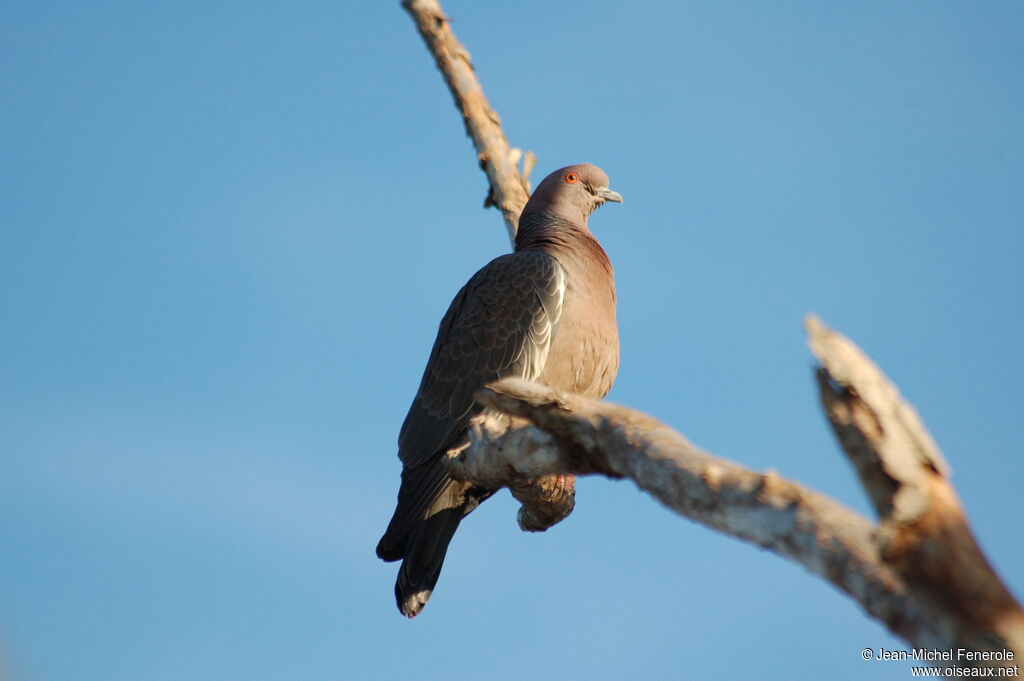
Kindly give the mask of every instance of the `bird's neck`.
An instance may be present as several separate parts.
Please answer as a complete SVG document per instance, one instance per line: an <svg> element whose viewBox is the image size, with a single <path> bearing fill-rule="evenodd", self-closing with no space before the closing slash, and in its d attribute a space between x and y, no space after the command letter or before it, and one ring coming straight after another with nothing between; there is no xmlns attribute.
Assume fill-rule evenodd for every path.
<svg viewBox="0 0 1024 681"><path fill-rule="evenodd" d="M557 258L563 265L575 262L589 265L587 269L594 267L610 275L613 269L607 255L597 240L589 230L585 220L579 225L555 213L546 211L537 211L525 215L520 221L516 237L515 248L516 252L526 250L543 251Z"/></svg>

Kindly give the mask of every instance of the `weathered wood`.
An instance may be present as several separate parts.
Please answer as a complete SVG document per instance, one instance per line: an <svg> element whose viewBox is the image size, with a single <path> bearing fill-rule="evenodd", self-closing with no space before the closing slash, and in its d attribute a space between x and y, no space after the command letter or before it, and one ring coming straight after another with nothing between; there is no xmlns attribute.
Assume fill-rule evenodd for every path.
<svg viewBox="0 0 1024 681"><path fill-rule="evenodd" d="M822 404L839 442L854 467L880 518L875 538L883 558L912 588L940 603L956 623L955 646L978 650L1015 650L1024 655L1024 612L989 564L973 536L951 480L951 469L914 409L871 359L851 341L825 326L814 316L806 320L810 347L821 363L817 376Z"/></svg>
<svg viewBox="0 0 1024 681"><path fill-rule="evenodd" d="M499 116L490 106L474 70L469 53L454 35L449 21L436 0L403 0L402 5L412 17L447 84L477 152L477 160L489 179L490 187L484 206L495 205L501 210L510 241L514 243L519 216L528 199L530 191L528 176L536 161L531 153L510 147L501 127ZM518 171L517 164L523 158L523 172Z"/></svg>
<svg viewBox="0 0 1024 681"><path fill-rule="evenodd" d="M480 391L476 398L492 412L473 423L470 446L451 457L450 474L492 488L520 485L527 481L561 475L599 474L614 478L629 478L671 510L707 526L793 560L845 592L892 631L915 647L943 650L1012 651L1016 660L952 661L952 666L997 666L1018 664L1023 651L1015 637L1012 619L993 621L983 628L960 605L938 596L931 586L914 578L880 549L876 524L828 497L771 472L760 473L702 451L673 429L645 414L617 405L563 393L519 379L504 379ZM544 501L535 499L520 511L544 516Z"/></svg>

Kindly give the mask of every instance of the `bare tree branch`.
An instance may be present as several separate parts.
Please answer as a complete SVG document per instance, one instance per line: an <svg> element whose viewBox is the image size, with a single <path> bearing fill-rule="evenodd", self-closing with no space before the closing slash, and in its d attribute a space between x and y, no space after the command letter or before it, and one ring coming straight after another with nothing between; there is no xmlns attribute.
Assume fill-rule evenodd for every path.
<svg viewBox="0 0 1024 681"><path fill-rule="evenodd" d="M923 645L938 645L947 638L940 614L927 604L913 601L899 576L882 563L872 539L873 523L829 498L771 473L759 473L702 451L673 429L638 411L605 402L560 393L544 386L516 379L505 379L479 392L477 399L488 408L525 419L533 426L490 417L477 421L471 433L471 446L450 460L451 475L493 488L560 473L601 474L614 478L629 478L671 510L707 526L792 559L852 596L871 614Z"/></svg>
<svg viewBox="0 0 1024 681"><path fill-rule="evenodd" d="M988 641L997 647L1024 651L1024 613L986 559L971 532L958 497L950 481L951 470L914 409L875 364L852 342L823 325L815 316L806 320L810 347L822 364L817 373L822 404L840 443L857 472L879 515L880 525L876 537L882 557L908 583L940 604L954 616L961 630L957 636L966 647L983 648Z"/></svg>
<svg viewBox="0 0 1024 681"><path fill-rule="evenodd" d="M922 583L915 574L891 563L888 554L879 548L879 529L874 523L828 497L769 472L759 473L702 451L673 429L646 415L629 408L567 394L518 379L505 379L482 390L476 397L489 411L472 426L470 446L450 459L451 475L492 488L515 486L537 478L565 474L600 474L615 478L627 477L680 515L793 560L854 598L866 611L914 646L945 651L963 649L980 654L975 659L953 659L950 666L1012 667L1024 652L1020 644L1019 609L1008 594L999 616L982 623L959 603L939 596L930 583ZM987 652L1011 651L1014 660L980 659ZM544 512L542 500L539 511L526 503L522 512Z"/></svg>
<svg viewBox="0 0 1024 681"><path fill-rule="evenodd" d="M518 524L523 531L542 532L563 520L574 510L575 488L575 477L570 473L559 471L550 474L520 475L515 472L514 466L498 473L476 469L472 471L464 470L459 462L466 462L465 458L461 456L472 443L458 449L449 451L450 462L450 474L457 479L474 479L480 484L498 489L508 487L512 496L522 503L517 516ZM542 448L557 451L557 444L548 436L528 426L528 421L490 410L473 420L472 427L478 436L505 436L495 443L496 449L512 460ZM480 476L494 475L493 485L485 484Z"/></svg>
<svg viewBox="0 0 1024 681"><path fill-rule="evenodd" d="M528 177L535 161L531 151L524 156L521 150L510 147L501 127L499 116L490 106L472 65L469 53L456 38L437 0L404 0L401 5L409 12L444 78L459 110L477 152L478 162L487 175L491 186L484 206L496 205L502 212L510 241L514 242L519 216L529 197ZM522 175L516 166L521 157L525 163Z"/></svg>

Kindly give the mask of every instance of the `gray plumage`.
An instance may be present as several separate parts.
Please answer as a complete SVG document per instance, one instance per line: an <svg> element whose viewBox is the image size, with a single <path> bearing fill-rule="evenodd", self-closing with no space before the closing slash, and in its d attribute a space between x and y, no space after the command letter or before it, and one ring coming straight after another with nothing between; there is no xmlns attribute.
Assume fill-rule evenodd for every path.
<svg viewBox="0 0 1024 681"><path fill-rule="evenodd" d="M608 393L617 372L619 355L613 271L607 256L588 228L587 221L593 210L607 201L622 202L621 196L609 189L607 175L594 165L580 164L557 170L542 181L522 211L514 252L498 257L479 270L456 295L441 323L418 390L399 434L399 456L403 465L397 508L377 548L377 556L387 561L403 560L394 589L400 612L413 618L422 610L436 584L448 546L462 518L494 492L452 479L447 475L447 450L466 442L468 421L481 410L472 395L484 385L509 375L534 380L561 390L598 398Z"/></svg>

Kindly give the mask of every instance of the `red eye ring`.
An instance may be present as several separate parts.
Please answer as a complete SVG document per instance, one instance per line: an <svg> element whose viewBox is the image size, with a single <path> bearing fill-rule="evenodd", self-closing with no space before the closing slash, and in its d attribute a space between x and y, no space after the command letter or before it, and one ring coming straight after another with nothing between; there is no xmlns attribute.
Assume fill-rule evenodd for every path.
<svg viewBox="0 0 1024 681"><path fill-rule="evenodd" d="M577 174L572 172L570 172L565 175L565 182L569 184L573 184L577 182L579 178Z"/></svg>

